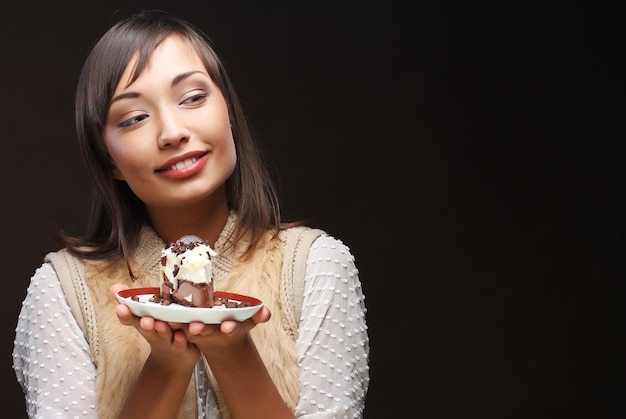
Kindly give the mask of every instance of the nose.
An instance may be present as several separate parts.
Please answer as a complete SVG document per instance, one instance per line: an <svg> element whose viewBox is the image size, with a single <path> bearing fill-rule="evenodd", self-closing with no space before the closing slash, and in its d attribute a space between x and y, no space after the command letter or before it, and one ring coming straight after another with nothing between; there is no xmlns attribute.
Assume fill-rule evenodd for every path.
<svg viewBox="0 0 626 419"><path fill-rule="evenodd" d="M160 148L164 148L175 147L189 140L189 132L184 123L182 118L174 111L163 111L159 113L160 127L160 131L158 137L158 144Z"/></svg>

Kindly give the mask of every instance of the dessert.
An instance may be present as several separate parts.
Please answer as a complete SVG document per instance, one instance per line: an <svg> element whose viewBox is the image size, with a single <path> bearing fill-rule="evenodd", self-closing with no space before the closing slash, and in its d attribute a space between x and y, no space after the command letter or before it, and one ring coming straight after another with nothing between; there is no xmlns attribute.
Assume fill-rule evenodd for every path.
<svg viewBox="0 0 626 419"><path fill-rule="evenodd" d="M185 236L163 247L160 267L161 279L160 291L163 303L177 303L185 306L209 308L214 306L214 287L212 279L212 263L211 258L217 254L210 246L208 242L195 236Z"/></svg>

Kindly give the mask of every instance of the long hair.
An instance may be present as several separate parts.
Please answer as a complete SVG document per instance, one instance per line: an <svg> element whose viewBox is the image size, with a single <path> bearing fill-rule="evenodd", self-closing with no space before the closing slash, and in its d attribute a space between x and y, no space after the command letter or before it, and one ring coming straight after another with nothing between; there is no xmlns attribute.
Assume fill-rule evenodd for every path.
<svg viewBox="0 0 626 419"><path fill-rule="evenodd" d="M166 37L175 34L186 40L199 55L211 78L221 91L227 103L237 155L236 167L226 183L229 209L238 215L233 242L245 235L251 239L249 250L255 247L264 231L271 230L275 235L280 228L280 211L277 193L261 152L255 143L239 100L224 67L206 34L192 24L161 11L144 11L117 22L93 45L85 62L78 81L75 102L76 129L82 158L95 185L86 235L73 235L58 231L60 239L72 253L91 259L124 258L128 262L130 254L136 245L141 229L148 221L145 205L131 190L126 182L114 179L103 135L111 98L129 61L137 54L138 58L131 81L136 80L145 68L154 51Z"/></svg>

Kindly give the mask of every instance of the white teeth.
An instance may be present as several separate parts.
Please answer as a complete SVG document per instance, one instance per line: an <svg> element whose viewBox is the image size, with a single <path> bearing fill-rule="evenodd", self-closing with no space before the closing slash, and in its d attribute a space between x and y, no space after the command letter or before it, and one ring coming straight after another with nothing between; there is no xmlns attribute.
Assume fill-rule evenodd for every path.
<svg viewBox="0 0 626 419"><path fill-rule="evenodd" d="M177 163L169 168L169 170L179 170L188 167L194 163L198 159L194 157L195 158L190 158L183 161Z"/></svg>

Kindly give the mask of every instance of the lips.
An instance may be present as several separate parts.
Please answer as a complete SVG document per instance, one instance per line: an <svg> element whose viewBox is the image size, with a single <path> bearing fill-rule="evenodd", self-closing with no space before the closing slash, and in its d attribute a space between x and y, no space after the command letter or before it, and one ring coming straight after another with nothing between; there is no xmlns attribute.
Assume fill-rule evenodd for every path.
<svg viewBox="0 0 626 419"><path fill-rule="evenodd" d="M189 167L199 159L196 157L192 157L176 163L162 170L178 170L183 169L187 167Z"/></svg>
<svg viewBox="0 0 626 419"><path fill-rule="evenodd" d="M176 179L186 178L195 174L200 171L206 162L208 157L208 153L194 152L168 160L163 166L156 170L156 172L169 178Z"/></svg>

